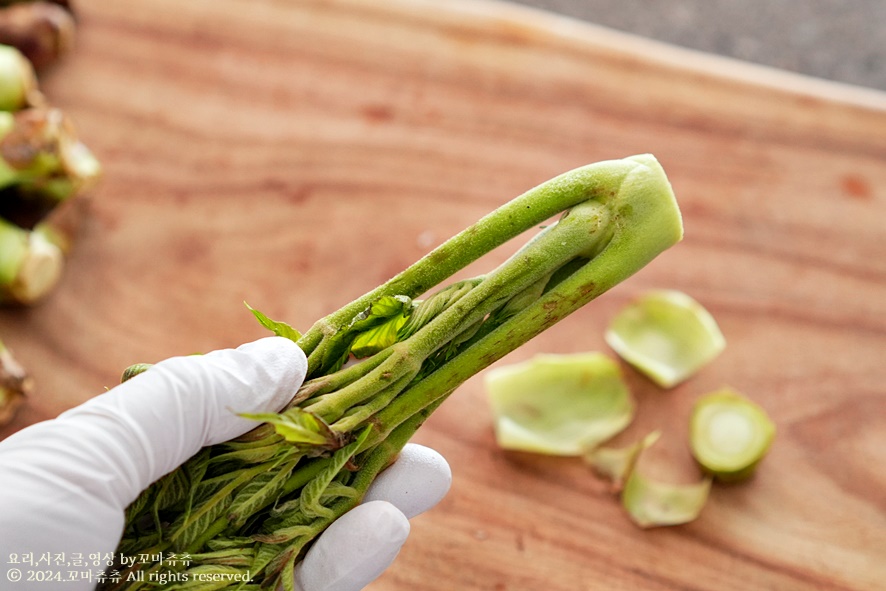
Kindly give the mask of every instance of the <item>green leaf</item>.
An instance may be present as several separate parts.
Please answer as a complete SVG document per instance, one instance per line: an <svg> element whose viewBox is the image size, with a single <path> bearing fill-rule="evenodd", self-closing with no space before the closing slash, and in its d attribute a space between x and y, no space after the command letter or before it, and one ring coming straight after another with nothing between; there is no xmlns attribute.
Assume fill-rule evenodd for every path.
<svg viewBox="0 0 886 591"><path fill-rule="evenodd" d="M370 356L398 342L398 332L405 323L413 308L412 300L405 296L383 296L371 304L369 308L356 316L346 330L347 337L343 336L343 340L351 337L350 352L359 358Z"/></svg>
<svg viewBox="0 0 886 591"><path fill-rule="evenodd" d="M169 538L176 550L184 550L194 542L217 518L222 516L232 500L234 493L257 475L267 470L270 466L259 465L252 468L229 473L229 479L221 487L216 489L209 498L203 501L192 511L176 520L170 528L174 531ZM204 480L199 486L211 489L219 486Z"/></svg>
<svg viewBox="0 0 886 591"><path fill-rule="evenodd" d="M280 584L282 587L282 591L295 591L294 576L294 566L296 557L294 554L287 562L281 573L280 580Z"/></svg>
<svg viewBox="0 0 886 591"><path fill-rule="evenodd" d="M261 312L251 307L248 303L243 302L256 318L262 326L272 331L275 335L283 337L296 342L302 337L301 333L285 323L273 320Z"/></svg>
<svg viewBox="0 0 886 591"><path fill-rule="evenodd" d="M163 480L164 481L158 494L155 503L159 509L165 509L183 500L188 497L190 490L190 481L187 474L182 470L177 469L167 475Z"/></svg>
<svg viewBox="0 0 886 591"><path fill-rule="evenodd" d="M184 470L177 469L164 476L159 482L159 488L152 504L152 514L155 526L158 532L162 530L161 520L159 515L160 511L168 508L188 498L190 491L190 482Z"/></svg>
<svg viewBox="0 0 886 591"><path fill-rule="evenodd" d="M320 418L296 406L281 413L243 413L239 415L245 418L268 423L273 425L277 433L290 443L310 446L337 447L338 438Z"/></svg>
<svg viewBox="0 0 886 591"><path fill-rule="evenodd" d="M355 357L360 358L368 357L398 342L398 336L400 328L405 324L407 317L403 315L399 315L389 319L384 323L360 333L352 342L350 351Z"/></svg>
<svg viewBox="0 0 886 591"><path fill-rule="evenodd" d="M173 532L170 538L176 550L183 550L196 540L216 519L224 514L231 501L230 493L224 490L219 494L215 495L196 508L187 518L172 526Z"/></svg>
<svg viewBox="0 0 886 591"><path fill-rule="evenodd" d="M187 520L195 501L199 485L203 480L209 466L211 453L209 448L204 448L185 463L180 469L186 473L189 481L190 490L188 494L188 500L184 516Z"/></svg>
<svg viewBox="0 0 886 591"><path fill-rule="evenodd" d="M264 462L274 458L281 448L280 444L273 444L265 446L251 449L246 449L228 452L215 456L211 460L212 465L230 461L248 464L255 464Z"/></svg>
<svg viewBox="0 0 886 591"><path fill-rule="evenodd" d="M228 519L233 526L238 528L244 524L249 517L256 511L267 504L273 498L279 494L293 469L297 463L299 458L295 458L286 462L279 468L275 467L261 474L240 490L228 510Z"/></svg>
<svg viewBox="0 0 886 591"><path fill-rule="evenodd" d="M300 496L274 508L271 512L272 517L265 522L266 531L272 531L277 529L311 524L315 517L305 515L301 510L300 505Z"/></svg>
<svg viewBox="0 0 886 591"><path fill-rule="evenodd" d="M255 578L269 565L272 560L285 550L285 545L281 544L274 544L262 543L256 548L255 557L250 569Z"/></svg>
<svg viewBox="0 0 886 591"><path fill-rule="evenodd" d="M122 374L121 379L121 383L125 382L139 374L143 373L152 367L153 364L141 363L137 363L139 364L134 364L126 368Z"/></svg>
<svg viewBox="0 0 886 591"><path fill-rule="evenodd" d="M300 497L300 508L302 513L309 517L319 517L328 518L333 516L331 510L322 505L322 497L329 485L351 458L362 446L369 434L370 428L366 427L352 443L336 451L332 458L332 462L303 488Z"/></svg>
<svg viewBox="0 0 886 591"><path fill-rule="evenodd" d="M321 501L325 502L326 501L337 498L351 498L349 499L357 498L358 494L357 490L352 487L333 481L327 487L324 491L321 497Z"/></svg>
<svg viewBox="0 0 886 591"><path fill-rule="evenodd" d="M153 484L142 492L126 509L126 520L127 524L132 523L150 503L159 487L158 484L159 481Z"/></svg>

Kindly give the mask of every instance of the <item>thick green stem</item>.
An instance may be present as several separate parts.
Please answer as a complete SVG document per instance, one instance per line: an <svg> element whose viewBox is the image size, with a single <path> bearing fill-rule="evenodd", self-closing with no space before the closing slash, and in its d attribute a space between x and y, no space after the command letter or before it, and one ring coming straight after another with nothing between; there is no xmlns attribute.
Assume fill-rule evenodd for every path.
<svg viewBox="0 0 886 591"><path fill-rule="evenodd" d="M0 111L16 111L33 105L42 103L43 99L37 87L37 80L32 65L22 53L16 48L3 44L0 48Z"/></svg>
<svg viewBox="0 0 886 591"><path fill-rule="evenodd" d="M423 408L449 393L466 380L642 268L661 252L682 238L682 224L677 207L663 171L655 160L642 159L643 165L637 168L621 184L620 194L623 199L616 205L614 235L602 251L531 304L419 382L412 385L372 419L375 426L383 435Z"/></svg>
<svg viewBox="0 0 886 591"><path fill-rule="evenodd" d="M402 295L418 297L483 255L525 231L578 204L592 199L604 202L614 197L617 189L630 172L643 164L635 159L626 159L591 164L563 174L529 191L507 203L450 239L392 279L318 322L299 341L299 346L310 356L324 338L348 322L372 302L385 295Z"/></svg>
<svg viewBox="0 0 886 591"><path fill-rule="evenodd" d="M365 376L380 365L394 352L393 348L388 348L365 360L340 370L332 374L314 379L304 383L293 400L289 403L289 407L308 399L337 391Z"/></svg>
<svg viewBox="0 0 886 591"><path fill-rule="evenodd" d="M547 228L522 249L479 282L451 305L405 340L391 347L394 352L371 372L337 392L328 395L304 408L328 421L335 421L350 408L385 390L395 381L403 387L417 374L425 360L470 327L479 322L572 260L603 248L612 235L608 206L592 201L577 205L563 219Z"/></svg>
<svg viewBox="0 0 886 591"><path fill-rule="evenodd" d="M38 230L28 231L18 227L0 218L0 303L11 302L26 304L34 303L50 292L60 278L64 264L64 258L62 250L50 240L48 235Z"/></svg>

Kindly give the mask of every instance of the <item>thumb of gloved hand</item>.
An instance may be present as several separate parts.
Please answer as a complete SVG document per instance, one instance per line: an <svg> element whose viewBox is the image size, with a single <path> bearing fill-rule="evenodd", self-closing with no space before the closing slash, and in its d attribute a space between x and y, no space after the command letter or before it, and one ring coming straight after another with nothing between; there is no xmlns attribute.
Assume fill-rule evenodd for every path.
<svg viewBox="0 0 886 591"><path fill-rule="evenodd" d="M255 423L237 416L240 412L266 412L279 410L293 396L305 377L307 365L303 352L291 341L272 336L234 349L216 351L203 356L177 357L159 363L145 373L51 420L28 427L0 443L0 472L4 480L0 492L0 557L7 559L10 555L113 554L123 529L124 509L143 489L184 462L204 446L231 439L254 427ZM92 589L95 581L74 581L64 589ZM16 588L28 588L23 580Z"/></svg>

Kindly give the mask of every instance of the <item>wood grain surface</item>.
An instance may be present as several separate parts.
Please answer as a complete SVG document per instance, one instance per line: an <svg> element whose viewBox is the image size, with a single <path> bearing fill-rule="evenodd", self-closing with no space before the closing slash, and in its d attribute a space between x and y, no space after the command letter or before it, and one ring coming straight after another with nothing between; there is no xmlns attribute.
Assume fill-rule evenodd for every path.
<svg viewBox="0 0 886 591"><path fill-rule="evenodd" d="M875 590L886 582L886 94L830 84L672 48L514 6L476 1L94 0L81 3L76 51L41 81L51 101L69 113L106 168L59 288L37 308L0 310L0 335L36 379L37 390L5 434L50 417L112 386L127 364L234 345L263 335L241 301L302 328L375 286L496 206L554 175L588 162L653 152L668 171L684 215L686 239L637 275L501 362L516 362L537 353L609 352L601 336L612 315L632 297L653 286L684 290L713 312L729 343L723 355L688 382L666 393L625 367L640 410L636 422L616 441L628 441L657 427L665 433L647 467L662 478L685 482L695 477L685 440L690 406L699 395L728 384L767 408L780 429L773 448L754 479L741 485L715 487L701 517L689 525L645 531L630 524L610 490L581 461L502 452L495 446L481 378L473 378L438 411L415 438L445 454L454 469L453 490L436 509L414 520L412 535L397 561L370 589L377 591L423 590L556 591L599 590Z"/></svg>

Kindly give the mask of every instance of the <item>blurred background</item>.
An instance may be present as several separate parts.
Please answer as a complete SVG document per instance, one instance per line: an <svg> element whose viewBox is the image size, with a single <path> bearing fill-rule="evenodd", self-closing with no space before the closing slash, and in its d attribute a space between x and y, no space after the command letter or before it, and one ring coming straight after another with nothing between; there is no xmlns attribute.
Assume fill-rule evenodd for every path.
<svg viewBox="0 0 886 591"><path fill-rule="evenodd" d="M619 0L514 0L518 3L548 10L624 31L675 44L821 78L886 90L886 3L882 0L785 0L774 2L767 0Z"/></svg>

